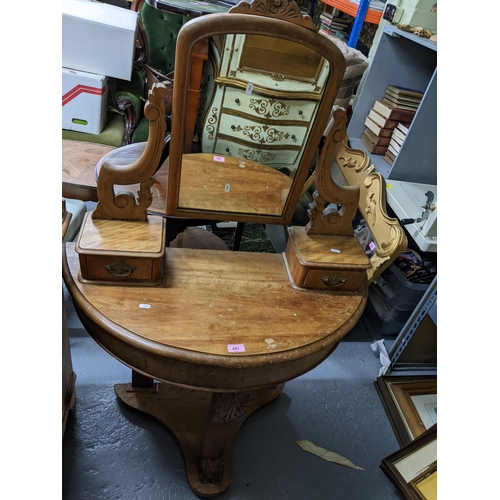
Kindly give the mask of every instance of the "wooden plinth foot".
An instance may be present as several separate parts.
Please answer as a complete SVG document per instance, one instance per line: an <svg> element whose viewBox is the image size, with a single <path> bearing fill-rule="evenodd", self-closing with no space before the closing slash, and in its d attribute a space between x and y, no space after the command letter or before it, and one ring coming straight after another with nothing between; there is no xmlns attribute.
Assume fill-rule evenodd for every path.
<svg viewBox="0 0 500 500"><path fill-rule="evenodd" d="M219 393L191 390L163 383L155 384L155 388L136 388L129 384L115 384L115 391L119 399L126 405L154 417L168 428L176 437L184 457L188 481L194 493L199 497L208 498L218 496L227 489L233 479L233 451L238 431L245 420L257 409L276 398L282 392L283 384L274 387L234 393Z"/></svg>

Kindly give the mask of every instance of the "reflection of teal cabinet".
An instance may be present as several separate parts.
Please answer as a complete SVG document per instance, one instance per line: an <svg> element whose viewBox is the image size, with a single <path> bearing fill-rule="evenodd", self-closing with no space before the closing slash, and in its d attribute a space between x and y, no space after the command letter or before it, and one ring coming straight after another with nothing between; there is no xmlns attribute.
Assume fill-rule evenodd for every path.
<svg viewBox="0 0 500 500"><path fill-rule="evenodd" d="M323 86L329 70L329 65L315 53L303 51L298 53L292 49L291 42L278 41L278 45L269 44L267 37L228 35L224 42L211 40L209 64L205 65L201 88L200 105L202 112L199 118L202 151L239 157L265 164L271 167L287 171L293 176L298 165L323 92Z"/></svg>
<svg viewBox="0 0 500 500"><path fill-rule="evenodd" d="M352 147L366 151L360 140L365 127L364 122L375 101L383 99L387 85L395 85L424 91L424 97L411 124L408 134L392 167L385 161L383 156L370 154L370 157L375 167L385 178L432 185L437 185L437 43L401 30L391 25L386 25L361 87L358 91L347 132Z"/></svg>

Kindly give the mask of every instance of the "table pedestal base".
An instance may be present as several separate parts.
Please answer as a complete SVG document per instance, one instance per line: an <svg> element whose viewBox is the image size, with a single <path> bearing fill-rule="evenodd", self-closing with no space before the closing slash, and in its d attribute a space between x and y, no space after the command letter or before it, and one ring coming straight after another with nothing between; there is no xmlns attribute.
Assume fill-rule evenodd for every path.
<svg viewBox="0 0 500 500"><path fill-rule="evenodd" d="M239 429L245 420L256 410L274 399L281 393L284 383L274 387L238 392L221 393L192 390L163 383L156 383L148 387L137 387L130 384L115 384L115 391L119 399L126 405L154 417L167 427L176 437L184 457L188 481L196 496L207 498L219 495L229 487L233 477L233 463L232 458L234 446Z"/></svg>

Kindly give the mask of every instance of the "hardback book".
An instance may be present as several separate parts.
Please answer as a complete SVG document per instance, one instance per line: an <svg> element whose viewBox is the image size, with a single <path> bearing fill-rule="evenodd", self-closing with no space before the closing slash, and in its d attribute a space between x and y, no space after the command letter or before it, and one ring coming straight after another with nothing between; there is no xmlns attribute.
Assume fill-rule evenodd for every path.
<svg viewBox="0 0 500 500"><path fill-rule="evenodd" d="M420 103L423 99L420 97L402 96L395 93L389 90L386 90L385 95L386 96L398 102L413 104Z"/></svg>
<svg viewBox="0 0 500 500"><path fill-rule="evenodd" d="M381 127L368 117L365 120L364 125L379 137L391 138L394 129L390 129Z"/></svg>
<svg viewBox="0 0 500 500"><path fill-rule="evenodd" d="M395 137L401 143L403 142L406 136L406 134L396 127L396 129L394 129L392 137Z"/></svg>
<svg viewBox="0 0 500 500"><path fill-rule="evenodd" d="M369 118L379 125L380 127L385 128L394 129L399 123L399 121L394 120L390 120L381 115L376 111L372 108L368 114L368 118Z"/></svg>
<svg viewBox="0 0 500 500"><path fill-rule="evenodd" d="M418 90L404 87L400 86L391 85L387 85L387 90L392 92L398 95L399 96L408 96L412 97L423 98L424 93Z"/></svg>
<svg viewBox="0 0 500 500"><path fill-rule="evenodd" d="M372 109L374 110L387 119L392 120L407 122L411 122L415 115L415 110L408 110L397 107L391 105L386 102L380 100L376 100L374 104Z"/></svg>
<svg viewBox="0 0 500 500"><path fill-rule="evenodd" d="M331 29L342 30L340 31L345 30L349 27L348 26L347 24L338 23L334 21L333 20L330 24L330 27Z"/></svg>
<svg viewBox="0 0 500 500"><path fill-rule="evenodd" d="M403 138L402 140L398 135L394 133L397 130L395 129L392 135L390 142L396 144L400 148L403 142Z"/></svg>
<svg viewBox="0 0 500 500"><path fill-rule="evenodd" d="M384 155L384 160L390 165L392 166L395 160L395 155L393 155L393 153L389 151L389 148Z"/></svg>
<svg viewBox="0 0 500 500"><path fill-rule="evenodd" d="M409 124L399 123L396 129L406 136L408 134L409 130Z"/></svg>
<svg viewBox="0 0 500 500"><path fill-rule="evenodd" d="M386 148L388 147L391 140L390 138L378 138L377 136L376 140L374 140L370 137L365 128L365 131L363 131L362 137L364 136L365 137L365 141L367 141L372 145L371 148L380 146L381 147ZM382 140L382 144L378 143Z"/></svg>
<svg viewBox="0 0 500 500"><path fill-rule="evenodd" d="M370 130L367 126L363 132L367 135L371 142L372 142L376 145L381 146L388 146L390 142L391 138L389 137L381 137L377 135L371 130Z"/></svg>
<svg viewBox="0 0 500 500"><path fill-rule="evenodd" d="M374 154L377 155L385 155L386 152L388 148L387 146L378 146L373 143L369 139L366 135L367 134L363 134L360 139L361 142L366 149L368 153Z"/></svg>
<svg viewBox="0 0 500 500"><path fill-rule="evenodd" d="M394 156L398 156L397 155L399 151L395 148L394 148L392 144L390 144L387 149L389 149L387 150L394 154Z"/></svg>
<svg viewBox="0 0 500 500"><path fill-rule="evenodd" d="M401 145L397 143L398 142L393 139L392 138L388 147L391 148L391 151L399 152L401 147Z"/></svg>
<svg viewBox="0 0 500 500"><path fill-rule="evenodd" d="M386 95L385 94L383 101L384 102L392 106L397 107L402 110L408 110L415 111L419 108L419 103L402 103L401 101L397 101L390 97Z"/></svg>
<svg viewBox="0 0 500 500"><path fill-rule="evenodd" d="M336 17L334 17L331 21L342 25L346 27L348 27L350 23L346 18Z"/></svg>

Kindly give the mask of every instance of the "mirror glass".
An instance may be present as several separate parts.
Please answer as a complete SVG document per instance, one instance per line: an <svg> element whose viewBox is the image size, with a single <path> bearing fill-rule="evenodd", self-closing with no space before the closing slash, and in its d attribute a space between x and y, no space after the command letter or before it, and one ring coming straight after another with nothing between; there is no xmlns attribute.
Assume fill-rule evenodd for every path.
<svg viewBox="0 0 500 500"><path fill-rule="evenodd" d="M274 223L286 223L293 213L290 202L296 204L312 167L315 153L333 103L331 97L329 108L321 114L322 125L314 127L330 80L332 64L317 47L293 40L290 34L269 35L269 27L258 28L259 23L269 20L255 16L244 16L253 18L248 23L248 33L227 29L190 42L189 76L180 79L179 70L183 65L176 62L170 167L172 173L170 178L176 185L174 214L186 216L190 212L195 212L198 218L215 218L215 212L226 214L229 220L249 220L254 216L256 223L272 217ZM290 23L289 30L303 32L312 40L323 35ZM190 142L189 119L193 109L195 101L195 142ZM193 80L195 64L201 58L199 93ZM183 98L177 85L183 85L187 96ZM174 137L180 130L184 135L182 139ZM225 14L229 27L232 14ZM182 154L175 149L182 144ZM180 169L176 177L174 173L178 165ZM316 45L322 47L320 40Z"/></svg>

